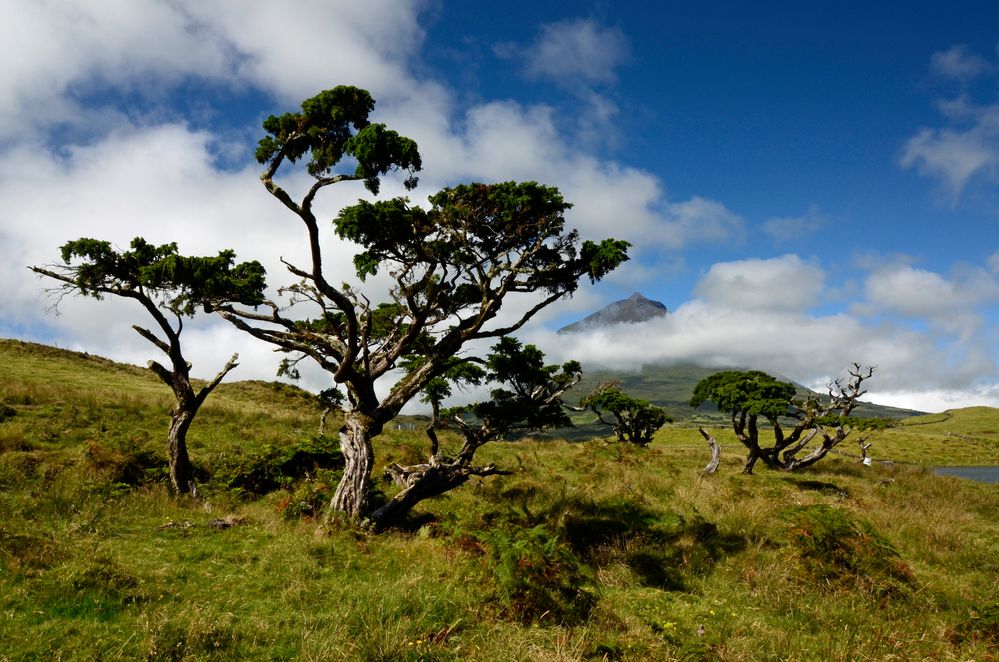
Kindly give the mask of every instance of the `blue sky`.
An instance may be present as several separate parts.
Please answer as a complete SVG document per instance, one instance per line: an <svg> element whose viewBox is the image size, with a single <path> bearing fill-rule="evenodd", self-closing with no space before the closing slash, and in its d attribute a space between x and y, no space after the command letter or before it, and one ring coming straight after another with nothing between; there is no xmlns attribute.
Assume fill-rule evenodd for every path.
<svg viewBox="0 0 999 662"><path fill-rule="evenodd" d="M7 0L0 32L9 53L0 80L0 276L9 295L0 302L0 336L46 341L142 364L154 351L128 328L143 317L124 302L64 299L56 316L40 282L23 267L55 261L59 243L82 235L109 239L123 246L134 236L180 243L182 252L203 254L234 246L242 259L261 259L280 285L280 256L293 257L304 249L296 228L259 186L252 151L264 116L294 109L302 99L337 83L364 86L378 99L376 117L419 141L426 169L413 199L418 203L442 186L473 180L534 179L556 185L576 204L569 219L586 237L622 237L635 243L634 259L610 278L546 312L522 334L557 357L572 355L591 365L687 361L768 369L817 387L855 361L878 365L871 399L930 410L974 404L999 405L999 10L991 3L771 3L505 2L398 1L261 3L230 0L65 0L45 3ZM237 378L273 376L275 356L217 320L199 318L185 333L196 372L212 375L232 348L245 357ZM581 337L569 348L555 338L553 330L635 290L665 303L674 314L658 323ZM348 185L324 200L328 214L365 193ZM351 247L330 241L333 264L349 265ZM403 194L399 181L388 181L383 194ZM306 385L322 387L322 375L307 374Z"/></svg>

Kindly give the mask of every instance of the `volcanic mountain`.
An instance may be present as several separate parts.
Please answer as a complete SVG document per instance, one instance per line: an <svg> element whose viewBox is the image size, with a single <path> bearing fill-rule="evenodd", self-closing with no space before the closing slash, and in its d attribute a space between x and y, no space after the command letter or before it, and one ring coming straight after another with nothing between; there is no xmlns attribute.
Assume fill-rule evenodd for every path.
<svg viewBox="0 0 999 662"><path fill-rule="evenodd" d="M575 333L621 323L635 323L642 322L667 315L669 311L665 305L658 301L651 300L636 292L627 299L616 301L581 320L558 329L559 334Z"/></svg>

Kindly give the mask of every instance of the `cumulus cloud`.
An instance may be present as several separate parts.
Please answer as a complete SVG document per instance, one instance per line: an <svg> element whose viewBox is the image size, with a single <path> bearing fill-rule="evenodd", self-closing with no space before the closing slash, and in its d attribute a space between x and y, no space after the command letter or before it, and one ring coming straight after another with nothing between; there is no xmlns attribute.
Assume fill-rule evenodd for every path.
<svg viewBox="0 0 999 662"><path fill-rule="evenodd" d="M999 302L999 284L993 275L980 268L966 267L957 269L950 278L931 271L901 264L901 266L879 270L869 275L865 282L867 302L880 312L898 314L913 318L933 319L975 309L987 304Z"/></svg>
<svg viewBox="0 0 999 662"><path fill-rule="evenodd" d="M806 263L796 255L786 255L778 258L768 259L753 259L714 264L695 287L695 293L709 303L717 306L739 310L772 311L795 311L806 310L816 305L824 286L824 273L820 267Z"/></svg>
<svg viewBox="0 0 999 662"><path fill-rule="evenodd" d="M999 274L999 251L996 251L989 256L987 263L992 274Z"/></svg>
<svg viewBox="0 0 999 662"><path fill-rule="evenodd" d="M923 128L907 141L900 157L902 168L914 168L921 174L938 180L953 201L957 200L973 177L982 174L991 174L999 160L998 125L993 125L992 121L982 121L968 128L955 129L949 128ZM999 106L995 110L999 115Z"/></svg>
<svg viewBox="0 0 999 662"><path fill-rule="evenodd" d="M744 260L713 265L696 286L697 298L674 309L669 316L638 324L623 324L573 335L572 342L547 331L533 331L527 336L559 360L577 358L590 367L636 368L648 364L666 365L692 363L714 368L737 367L759 369L790 378L819 390L855 362L878 366L869 396L872 401L933 411L974 404L999 404L999 385L995 380L994 338L986 333L970 333L959 337L943 326L924 330L890 319L869 319L853 313L822 314L815 311L827 293L825 271L793 254L776 258ZM911 319L933 320L993 299L995 282L982 270L961 266L949 277L897 263L889 273L871 275L868 297L879 306L902 311ZM933 295L964 298L931 306L916 303L929 290Z"/></svg>
<svg viewBox="0 0 999 662"><path fill-rule="evenodd" d="M630 47L627 37L620 29L602 25L592 19L577 19L549 24L543 27L537 40L524 51L526 73L531 77L549 80L563 84L583 83L587 85L616 82L616 69L630 57Z"/></svg>

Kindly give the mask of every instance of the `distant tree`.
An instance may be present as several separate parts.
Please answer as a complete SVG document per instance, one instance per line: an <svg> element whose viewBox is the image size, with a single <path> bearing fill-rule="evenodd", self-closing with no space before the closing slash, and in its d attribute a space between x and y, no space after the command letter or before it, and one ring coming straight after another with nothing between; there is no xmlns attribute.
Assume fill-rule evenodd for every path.
<svg viewBox="0 0 999 662"><path fill-rule="evenodd" d="M473 476L485 476L508 473L493 465L477 466L473 465L475 452L488 442L545 430L572 426L561 397L581 379L581 365L572 360L560 366L544 364L544 353L533 345L524 345L510 337L502 337L485 359L485 368L467 360L455 359L443 376L428 383L424 399L432 404L434 413L427 431L430 442L429 454L424 462L406 466L392 464L386 468L386 474L402 489L384 505L373 512L370 518L377 529L393 525L417 503L429 497L440 495L465 483ZM489 400L443 410L440 401L450 395L452 384L480 385L484 383L493 384ZM460 449L454 454L442 452L435 430L441 428L452 429L460 434L463 440ZM420 361L409 363L410 369L419 369Z"/></svg>
<svg viewBox="0 0 999 662"><path fill-rule="evenodd" d="M266 189L304 224L311 258L306 265L285 264L297 281L283 289L293 306L267 301L263 313L225 304L221 314L237 327L288 352L287 366L308 358L330 373L335 383L344 387L348 401L339 437L346 467L331 502L331 510L359 522L372 514L370 494L374 454L371 441L404 405L454 366L453 358L474 342L512 334L546 306L575 292L582 276L596 282L626 259L628 243L611 239L580 242L576 231L564 231L564 214L570 207L556 189L533 183L470 184L447 188L429 197L429 209L418 208L403 198L374 202L361 201L343 209L333 221L334 234L360 246L353 262L359 280L381 273L391 281L383 303L374 304L355 287L326 275L320 225L312 206L317 195L325 187L350 180L362 181L371 192L379 191L379 177L393 170L406 173L405 186L414 187L421 160L415 142L367 119L375 103L365 90L341 85L304 101L299 112L270 117L263 123L268 135L260 141L256 156L266 169L260 177ZM298 202L274 180L283 166L306 158L305 168L315 181ZM405 357L420 357L420 366L401 375L384 396L375 391L375 383L396 369ZM505 299L516 294L534 295L522 310L504 322L496 322Z"/></svg>
<svg viewBox="0 0 999 662"><path fill-rule="evenodd" d="M221 381L237 364L238 355L234 354L213 379L196 392L190 381L191 364L184 358L180 340L184 318L193 316L200 306L209 309L218 301L239 301L249 306L262 303L265 284L263 267L257 262L235 264L233 251L223 251L214 257L186 257L179 254L175 243L156 246L136 237L127 251L116 250L109 242L83 238L65 244L61 247L62 265L38 266L30 267L34 272L61 282L55 290L61 295L76 294L102 299L107 294L137 301L155 321L157 332L134 324L133 329L169 357L169 368L152 359L147 365L173 392L176 399L167 436L167 443L171 485L178 494L196 494L193 471L186 445L186 434L201 405Z"/></svg>
<svg viewBox="0 0 999 662"><path fill-rule="evenodd" d="M663 409L647 401L634 398L621 391L619 382L612 381L599 385L588 395L581 400L580 406L589 409L595 413L601 423L612 428L619 441L632 443L642 446L648 446L656 432L665 424L672 421ZM613 416L613 420L604 419L605 414Z"/></svg>
<svg viewBox="0 0 999 662"><path fill-rule="evenodd" d="M689 404L695 408L705 402L712 402L724 413L729 414L735 435L749 452L743 471L751 474L757 461L762 460L766 466L791 471L812 465L847 438L853 428L849 416L864 393L863 383L872 376L875 368L854 364L849 371L849 378L833 381L828 388L828 402L823 402L816 396L803 399L797 398L795 386L759 371L723 371L710 376L697 384ZM760 446L759 418L769 422L774 439L773 446ZM803 458L796 457L817 436L820 443ZM785 432L785 424L781 421L791 421L789 431ZM701 433L711 442L710 435L702 429Z"/></svg>

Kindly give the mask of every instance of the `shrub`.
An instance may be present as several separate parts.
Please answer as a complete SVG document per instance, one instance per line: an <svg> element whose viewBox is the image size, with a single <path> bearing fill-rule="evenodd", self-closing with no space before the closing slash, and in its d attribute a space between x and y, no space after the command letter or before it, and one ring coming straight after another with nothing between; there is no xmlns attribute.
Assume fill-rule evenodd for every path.
<svg viewBox="0 0 999 662"><path fill-rule="evenodd" d="M831 586L837 585L865 589L879 598L904 592L915 579L911 570L888 540L879 534L869 523L851 518L845 511L825 505L812 505L786 510L783 517L790 522L790 541L798 552L806 571L812 578Z"/></svg>
<svg viewBox="0 0 999 662"><path fill-rule="evenodd" d="M105 447L93 440L86 440L84 448L84 466L100 480L108 483L135 486L162 479L166 475L167 463L165 459L152 450L135 447L122 449Z"/></svg>
<svg viewBox="0 0 999 662"><path fill-rule="evenodd" d="M542 524L528 529L519 528L495 529L480 532L476 535L487 547L499 601L507 617L524 622L535 622L547 619L566 625L578 623L586 619L597 600L588 569L563 542Z"/></svg>
<svg viewBox="0 0 999 662"><path fill-rule="evenodd" d="M309 519L318 516L328 504L333 494L331 472L319 470L321 475L314 480L307 480L298 485L290 494L279 502L277 508L285 520Z"/></svg>
<svg viewBox="0 0 999 662"><path fill-rule="evenodd" d="M285 487L320 470L342 468L344 464L338 441L320 436L297 444L284 447L264 446L255 454L224 459L215 472L214 481L229 489L234 489L252 495L261 495Z"/></svg>

